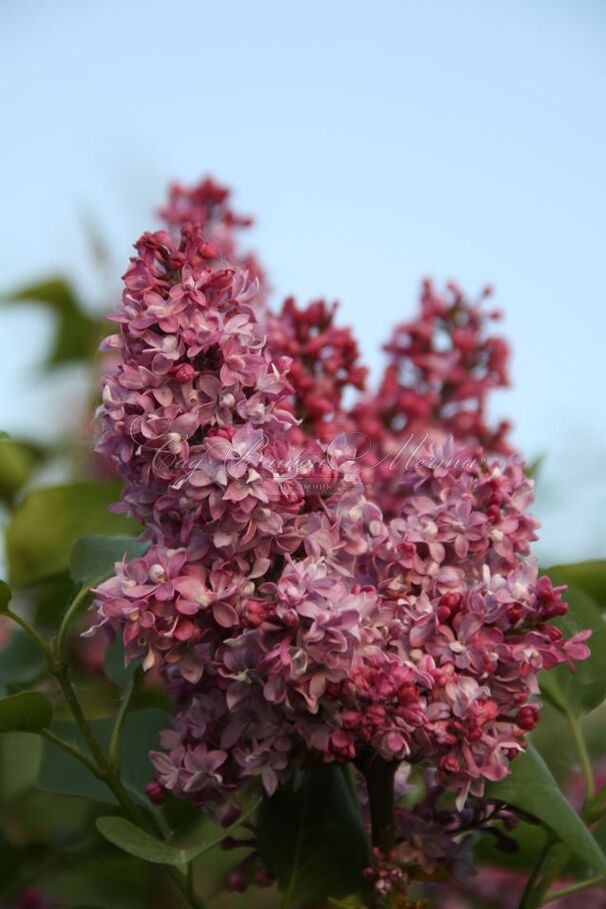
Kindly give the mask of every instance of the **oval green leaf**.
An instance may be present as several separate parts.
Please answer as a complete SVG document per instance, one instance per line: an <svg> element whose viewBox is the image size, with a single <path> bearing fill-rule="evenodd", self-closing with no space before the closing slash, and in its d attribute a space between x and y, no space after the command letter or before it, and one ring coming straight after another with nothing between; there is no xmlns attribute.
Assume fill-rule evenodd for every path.
<svg viewBox="0 0 606 909"><path fill-rule="evenodd" d="M283 897L283 905L289 909L327 902L327 898L342 898L358 892L363 888L362 870L368 865L368 847L358 808L342 769L334 766L306 772L299 787L284 787L262 803L258 816L257 839L259 852L264 862L276 878Z"/></svg>
<svg viewBox="0 0 606 909"><path fill-rule="evenodd" d="M118 816L109 816L96 819L96 826L103 837L118 848L131 855L150 863L179 866L184 864L184 851L164 842L126 819Z"/></svg>
<svg viewBox="0 0 606 909"><path fill-rule="evenodd" d="M11 506L14 501L18 492L23 488L43 459L43 451L41 447L27 441L21 441L3 435L0 439L0 500Z"/></svg>
<svg viewBox="0 0 606 909"><path fill-rule="evenodd" d="M260 802L251 805L234 824L224 830L213 840L185 848L180 848L167 843L120 816L110 816L99 818L96 823L97 829L109 842L131 855L151 863L176 866L182 866L218 846L224 838L237 830L246 818L256 811Z"/></svg>
<svg viewBox="0 0 606 909"><path fill-rule="evenodd" d="M546 573L550 576L555 584L571 584L584 590L602 610L606 608L606 560L588 560L582 562L556 565L548 569Z"/></svg>
<svg viewBox="0 0 606 909"><path fill-rule="evenodd" d="M94 353L103 334L103 323L89 314L83 306L69 283L61 277L57 276L16 290L12 293L0 295L0 302L5 303L34 302L48 307L53 314L55 322L54 336L45 367L51 369L69 362L88 361Z"/></svg>
<svg viewBox="0 0 606 909"><path fill-rule="evenodd" d="M57 575L68 568L70 553L76 540L85 534L134 534L140 532L140 526L123 515L110 512L108 507L119 498L120 484L112 482L94 482L90 481L34 490L27 495L15 510L7 530L6 543L10 580L16 586L27 585Z"/></svg>
<svg viewBox="0 0 606 909"><path fill-rule="evenodd" d="M533 747L529 745L528 750L514 760L511 774L503 780L485 787L487 797L500 800L515 808L533 816L549 829L576 855L589 867L600 873L606 873L606 857L595 839L563 795L543 759Z"/></svg>
<svg viewBox="0 0 606 909"><path fill-rule="evenodd" d="M121 639L118 637L105 649L104 662L104 670L105 674L109 680L119 687L124 687L132 680L141 661L132 661L126 664L125 659L125 650Z"/></svg>
<svg viewBox="0 0 606 909"><path fill-rule="evenodd" d="M131 559L144 555L150 546L149 542L143 541L125 535L117 536L85 535L76 541L70 555L70 574L74 581L92 586L99 583L114 574L115 564L124 558Z"/></svg>
<svg viewBox="0 0 606 909"><path fill-rule="evenodd" d="M14 631L6 646L0 650L0 684L21 684L31 681L39 676L46 666L46 659L40 647L28 634L22 631Z"/></svg>
<svg viewBox="0 0 606 909"><path fill-rule="evenodd" d="M23 692L0 700L0 732L15 732L19 731L36 732L48 726L52 719L52 705L48 698L37 692Z"/></svg>
<svg viewBox="0 0 606 909"><path fill-rule="evenodd" d="M119 762L122 779L131 795L144 805L149 805L144 792L146 784L151 781L153 769L148 756L149 751L158 748L160 732L170 726L170 719L164 711L153 708L145 708L128 713L122 730ZM115 798L105 783L94 777L82 764L53 744L45 741L42 762L37 782L38 788L48 792L85 798L111 805L117 804ZM52 724L51 729L61 738L86 751L87 746L76 723L67 721ZM90 725L101 747L107 752L114 724L114 718L92 719Z"/></svg>
<svg viewBox="0 0 606 909"><path fill-rule="evenodd" d="M588 659L575 664L575 671L571 672L567 665L561 665L551 670L541 673L540 684L543 695L563 713L578 716L588 713L600 705L606 697L606 674L604 667L606 656L606 625L602 613L588 594L574 586L570 586L566 595L569 608L568 613L554 622L568 638L585 629L591 629L592 634L587 643L591 653Z"/></svg>

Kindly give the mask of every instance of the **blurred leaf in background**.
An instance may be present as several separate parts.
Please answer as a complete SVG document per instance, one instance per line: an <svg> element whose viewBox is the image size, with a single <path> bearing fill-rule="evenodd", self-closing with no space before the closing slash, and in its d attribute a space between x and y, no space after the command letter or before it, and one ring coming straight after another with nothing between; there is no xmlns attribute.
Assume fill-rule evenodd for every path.
<svg viewBox="0 0 606 909"><path fill-rule="evenodd" d="M85 534L132 535L140 533L140 525L121 514L109 511L109 506L119 499L121 484L108 481L88 481L35 490L26 495L15 510L7 529L6 544L10 579L15 586L30 584L59 574L68 568L70 554L76 540Z"/></svg>
<svg viewBox="0 0 606 909"><path fill-rule="evenodd" d="M68 282L60 277L52 277L38 283L32 284L0 296L0 303L7 305L17 305L25 303L35 303L47 308L53 314L55 326L51 349L44 365L45 369L50 370L66 364L88 362L93 356L102 337L105 323L103 319L89 314Z"/></svg>

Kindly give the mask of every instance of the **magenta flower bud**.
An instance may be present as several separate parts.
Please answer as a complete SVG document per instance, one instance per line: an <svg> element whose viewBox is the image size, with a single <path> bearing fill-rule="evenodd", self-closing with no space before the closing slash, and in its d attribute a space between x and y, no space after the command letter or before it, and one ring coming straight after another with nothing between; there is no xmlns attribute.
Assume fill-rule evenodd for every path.
<svg viewBox="0 0 606 909"><path fill-rule="evenodd" d="M240 869L231 871L228 876L227 883L227 889L233 892L245 892L247 888L248 883L244 875Z"/></svg>
<svg viewBox="0 0 606 909"><path fill-rule="evenodd" d="M176 369L174 374L177 381L184 384L191 381L197 373L191 364L185 363L181 363Z"/></svg>
<svg viewBox="0 0 606 909"><path fill-rule="evenodd" d="M163 803L167 797L167 793L165 789L160 786L157 782L153 781L146 785L145 790L148 797L153 803L158 805Z"/></svg>

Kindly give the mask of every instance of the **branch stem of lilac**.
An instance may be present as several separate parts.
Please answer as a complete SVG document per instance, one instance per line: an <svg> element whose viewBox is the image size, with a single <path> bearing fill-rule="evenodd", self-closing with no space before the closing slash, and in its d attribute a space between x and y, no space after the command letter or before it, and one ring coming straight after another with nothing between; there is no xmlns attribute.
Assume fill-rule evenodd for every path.
<svg viewBox="0 0 606 909"><path fill-rule="evenodd" d="M61 668L55 668L53 672L58 681L67 704L93 756L97 771L96 776L104 781L130 820L155 835L156 831L149 822L147 816L133 802L127 792L120 777L119 769L107 759L92 730L87 721L69 677L67 668L64 664ZM167 867L166 871L187 901L191 909L205 909L204 903L197 898L187 880L186 876L176 869ZM115 748L117 754L118 737L121 725L120 721ZM127 708L129 699L125 699L122 704Z"/></svg>
<svg viewBox="0 0 606 909"><path fill-rule="evenodd" d="M79 761L97 778L106 784L129 819L154 835L157 831L146 816L131 799L121 779L117 761L120 733L137 679L137 675L124 695L112 735L109 761L97 740L87 720L69 675L69 668L65 659L64 650L65 637L70 623L91 589L85 585L68 606L56 638L50 647L26 620L11 611L4 613L14 621L37 643L46 658L50 674L57 680L65 701L91 753L92 761L78 749L61 739L49 730L42 730L41 736ZM197 897L193 889L193 875L189 863L184 872L167 866L165 870L184 897L191 909L206 909L204 902Z"/></svg>
<svg viewBox="0 0 606 909"><path fill-rule="evenodd" d="M533 869L526 883L519 905L518 909L528 909L535 904L534 899L536 891L536 885L541 875L544 864L549 858L553 846L556 841L553 837L549 836L544 845L541 851Z"/></svg>
<svg viewBox="0 0 606 909"><path fill-rule="evenodd" d="M20 627L31 637L43 652L46 659L50 661L51 655L47 644L34 628L22 617L9 609L2 614L4 615Z"/></svg>
<svg viewBox="0 0 606 909"><path fill-rule="evenodd" d="M120 777L119 769L108 761L85 717L74 689L68 676L68 669L64 667L54 671L66 701L94 758L97 771L96 775L105 782L130 820L155 835L156 831L148 821L147 817L133 802L127 792ZM197 898L187 880L186 876L176 869L167 867L166 871L185 898L192 909L205 909L204 903ZM125 698L123 705L128 703Z"/></svg>
<svg viewBox="0 0 606 909"><path fill-rule="evenodd" d="M111 767L115 770L118 766L119 754L120 738L124 722L133 696L141 677L142 671L139 667L123 693L120 706L115 722L111 736L109 750L109 759Z"/></svg>
<svg viewBox="0 0 606 909"><path fill-rule="evenodd" d="M394 779L397 766L397 762L388 762L375 753L368 760L359 762L359 767L364 776L368 795L372 829L372 841L373 847L378 848L384 855L388 855L395 845L395 804Z"/></svg>
<svg viewBox="0 0 606 909"><path fill-rule="evenodd" d="M58 660L62 662L64 655L63 655L66 634L70 624L75 615L90 593L90 586L84 585L70 603L62 619L54 644L55 653Z"/></svg>
<svg viewBox="0 0 606 909"><path fill-rule="evenodd" d="M572 732L584 779L586 792L585 805L592 799L595 794L595 784L593 771L589 754L581 726L579 720L568 712L567 717Z"/></svg>
<svg viewBox="0 0 606 909"><path fill-rule="evenodd" d="M605 878L602 874L594 877L581 881L575 883L559 889L549 892L543 900L541 905L546 905L549 903L562 899L567 896L598 885L604 882Z"/></svg>

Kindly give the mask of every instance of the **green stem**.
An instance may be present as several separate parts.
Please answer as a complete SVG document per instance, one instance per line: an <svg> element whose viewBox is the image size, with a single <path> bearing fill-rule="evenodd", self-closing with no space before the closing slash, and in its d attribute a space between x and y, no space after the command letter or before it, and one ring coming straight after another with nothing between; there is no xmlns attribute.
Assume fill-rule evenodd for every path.
<svg viewBox="0 0 606 909"><path fill-rule="evenodd" d="M78 749L61 739L49 730L42 730L41 736L66 752L86 766L94 776L106 784L129 819L155 836L156 831L146 816L131 799L121 779L117 764L120 736L137 679L136 675L124 695L111 737L109 760L99 744L87 720L69 676L69 672L64 654L65 638L72 619L90 592L90 587L84 586L69 604L59 628L57 635L50 647L27 621L8 609L5 614L14 621L36 641L46 657L50 673L56 678L67 704L92 756L92 761ZM207 909L204 903L195 893L193 887L193 873L188 862L185 875L175 868L166 866L165 870L192 909Z"/></svg>
<svg viewBox="0 0 606 909"><path fill-rule="evenodd" d="M206 909L205 903L194 893L193 888L189 886L187 876L180 873L177 869L167 866L166 870L171 878L186 900L192 909ZM187 869L192 865L189 862Z"/></svg>
<svg viewBox="0 0 606 909"><path fill-rule="evenodd" d="M527 881L520 901L518 909L529 909L533 905L535 885L542 872L543 866L549 855L553 846L556 841L549 835L541 851L530 876Z"/></svg>
<svg viewBox="0 0 606 909"><path fill-rule="evenodd" d="M156 836L156 831L149 822L146 816L131 799L120 777L119 769L110 763L98 743L81 707L79 700L69 678L67 667L63 666L55 667L51 670L59 682L62 692L76 722L92 754L96 768L96 776L104 781L129 819L137 825ZM186 876L176 869L167 866L165 870L186 899L192 909L206 909L205 904L193 893L189 892Z"/></svg>
<svg viewBox="0 0 606 909"><path fill-rule="evenodd" d="M600 875L581 881L575 883L559 889L549 892L540 905L545 905L549 903L563 898L571 894L587 889L603 882L605 879L605 875Z"/></svg>
<svg viewBox="0 0 606 909"><path fill-rule="evenodd" d="M138 668L129 684L123 693L121 702L110 739L109 754L110 765L114 769L118 767L120 738L125 719L134 693L140 678L140 670Z"/></svg>
<svg viewBox="0 0 606 909"><path fill-rule="evenodd" d="M51 672L57 680L65 700L78 726L93 757L98 770L105 777L109 776L109 766L106 758L85 716L75 691L68 676L68 671L65 666L59 667L51 665Z"/></svg>
<svg viewBox="0 0 606 909"><path fill-rule="evenodd" d="M576 717L567 712L567 717L573 736L585 782L586 794L586 803L595 795L595 781L590 758L581 725Z"/></svg>
<svg viewBox="0 0 606 909"><path fill-rule="evenodd" d="M588 803L586 807L586 815L589 823L597 823L606 813L606 783L597 791Z"/></svg>
<svg viewBox="0 0 606 909"><path fill-rule="evenodd" d="M21 627L37 644L43 652L48 661L50 658L50 652L47 644L39 634L27 621L17 614L9 610L3 613L3 614Z"/></svg>
<svg viewBox="0 0 606 909"><path fill-rule="evenodd" d="M90 592L90 586L84 585L69 605L63 617L55 641L55 650L56 656L59 662L63 661L64 644L67 631L72 619Z"/></svg>

